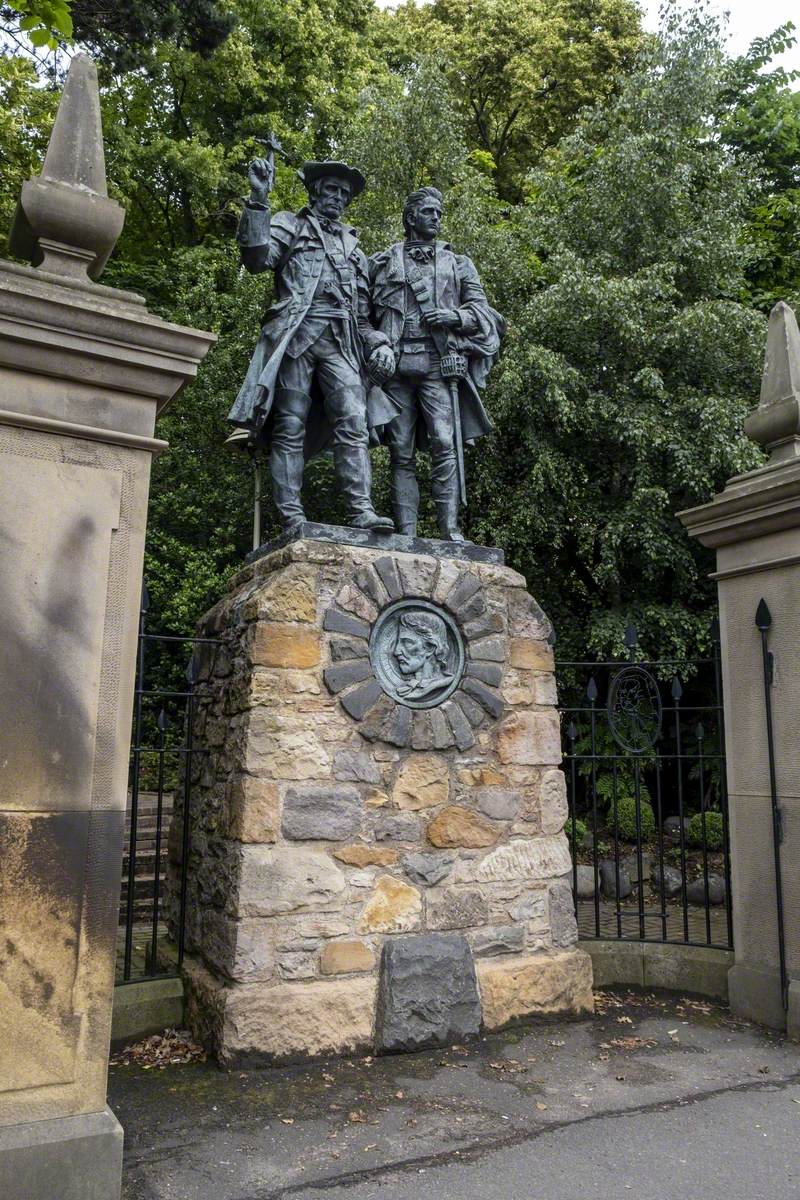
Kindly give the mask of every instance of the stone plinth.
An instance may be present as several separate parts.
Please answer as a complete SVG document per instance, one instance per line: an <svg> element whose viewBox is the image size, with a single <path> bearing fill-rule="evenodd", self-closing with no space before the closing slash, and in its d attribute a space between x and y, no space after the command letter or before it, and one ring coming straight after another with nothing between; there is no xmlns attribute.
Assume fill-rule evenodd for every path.
<svg viewBox="0 0 800 1200"><path fill-rule="evenodd" d="M797 735L797 717L800 707L800 339L794 314L782 303L771 314L760 406L748 418L744 429L771 452L767 466L730 480L723 492L706 505L678 514L691 534L716 551L724 694L730 829L735 962L728 975L729 1002L736 1013L800 1036L800 741ZM768 647L774 658L770 691L773 715L777 790L784 836L780 848L788 986L784 997L780 978L777 903L762 645L755 614L763 598L772 616Z"/></svg>
<svg viewBox="0 0 800 1200"><path fill-rule="evenodd" d="M592 1007L590 961L576 946L564 822L567 815L549 623L516 572L495 563L449 558L443 542L409 552L348 544L346 530L332 540L300 538L250 563L199 627L202 635L222 639L222 648L203 651L194 742L201 748L193 778L187 928L189 1014L193 1027L225 1062L250 1056L277 1061L367 1048L394 1050L455 1041L533 1014L584 1012ZM183 815L178 807L169 839L176 887Z"/></svg>

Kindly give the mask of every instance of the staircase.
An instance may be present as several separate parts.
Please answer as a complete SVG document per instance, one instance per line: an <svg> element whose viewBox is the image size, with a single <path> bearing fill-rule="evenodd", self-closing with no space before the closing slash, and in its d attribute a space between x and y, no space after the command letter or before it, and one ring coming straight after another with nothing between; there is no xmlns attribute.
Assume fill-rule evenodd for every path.
<svg viewBox="0 0 800 1200"><path fill-rule="evenodd" d="M151 921L153 910L158 795L154 792L139 792L138 806L133 917L134 924ZM129 792L126 813L119 923L124 925L126 918L127 895L130 851L130 807L131 797ZM160 866L160 895L163 901L167 853L167 838L172 811L173 800L172 793L164 793L162 805L162 820Z"/></svg>

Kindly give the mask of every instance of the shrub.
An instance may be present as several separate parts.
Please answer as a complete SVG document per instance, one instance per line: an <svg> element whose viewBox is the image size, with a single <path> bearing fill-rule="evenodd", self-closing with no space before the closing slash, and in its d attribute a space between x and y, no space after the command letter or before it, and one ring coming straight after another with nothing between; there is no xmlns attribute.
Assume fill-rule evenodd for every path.
<svg viewBox="0 0 800 1200"><path fill-rule="evenodd" d="M576 849L581 849L587 832L587 827L585 823L579 819L575 820L575 841ZM570 848L573 846L573 821L570 817L566 822L564 827L564 831L567 837Z"/></svg>
<svg viewBox="0 0 800 1200"><path fill-rule="evenodd" d="M706 835L705 844L708 850L716 851L722 849L724 837L722 813L708 810L705 815L705 827ZM703 817L700 812L691 817L687 828L686 841L692 847L703 848Z"/></svg>
<svg viewBox="0 0 800 1200"><path fill-rule="evenodd" d="M636 802L634 796L623 796L618 799L617 806L617 836L624 840L635 841L637 832L636 815ZM642 841L647 841L655 835L655 819L652 807L646 799L640 799L640 815ZM612 824L614 819L613 804L608 812Z"/></svg>

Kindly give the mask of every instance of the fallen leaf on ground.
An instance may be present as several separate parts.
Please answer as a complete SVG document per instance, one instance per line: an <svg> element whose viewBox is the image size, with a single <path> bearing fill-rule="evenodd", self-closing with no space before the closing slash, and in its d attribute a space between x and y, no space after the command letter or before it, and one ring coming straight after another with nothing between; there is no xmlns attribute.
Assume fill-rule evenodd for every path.
<svg viewBox="0 0 800 1200"><path fill-rule="evenodd" d="M110 1059L110 1066L140 1066L146 1069L206 1061L206 1054L203 1048L192 1040L190 1034L184 1030L168 1029L162 1034L154 1035L127 1047Z"/></svg>
<svg viewBox="0 0 800 1200"><path fill-rule="evenodd" d="M537 1102L536 1104L536 1108L540 1111L544 1111L547 1109L547 1105L545 1103L541 1102Z"/></svg>
<svg viewBox="0 0 800 1200"><path fill-rule="evenodd" d="M621 1016L616 1018L617 1023L627 1024L632 1025L633 1023L632 1018L625 1016Z"/></svg>
<svg viewBox="0 0 800 1200"><path fill-rule="evenodd" d="M294 1123L294 1119L292 1118L281 1118L281 1122L288 1125L293 1125Z"/></svg>
<svg viewBox="0 0 800 1200"><path fill-rule="evenodd" d="M506 1060L502 1060L490 1062L489 1066L495 1070L508 1073L524 1073L529 1069L518 1061L511 1059Z"/></svg>
<svg viewBox="0 0 800 1200"><path fill-rule="evenodd" d="M367 1119L364 1113L359 1110L353 1110L348 1115L348 1120L352 1123L366 1123Z"/></svg>

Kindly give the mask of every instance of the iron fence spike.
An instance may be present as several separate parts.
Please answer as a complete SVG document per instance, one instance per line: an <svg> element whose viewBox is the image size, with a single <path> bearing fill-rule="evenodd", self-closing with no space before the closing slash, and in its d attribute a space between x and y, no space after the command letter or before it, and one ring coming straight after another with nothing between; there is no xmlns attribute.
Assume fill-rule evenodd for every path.
<svg viewBox="0 0 800 1200"><path fill-rule="evenodd" d="M164 707L162 706L157 719L157 726L161 734L165 732L167 725L167 719Z"/></svg>
<svg viewBox="0 0 800 1200"><path fill-rule="evenodd" d="M696 729L696 736L699 742L704 739L705 733L704 728L702 722L698 722Z"/></svg>
<svg viewBox="0 0 800 1200"><path fill-rule="evenodd" d="M598 699L598 688L594 676L591 676L587 685L586 694L588 700L593 703Z"/></svg>
<svg viewBox="0 0 800 1200"><path fill-rule="evenodd" d="M638 641L638 633L636 627L631 623L626 627L624 635L624 644L629 649L633 649L636 645Z"/></svg>
<svg viewBox="0 0 800 1200"><path fill-rule="evenodd" d="M148 612L150 605L150 599L148 590L145 581L142 582L141 597L141 603L140 608L143 613Z"/></svg>
<svg viewBox="0 0 800 1200"><path fill-rule="evenodd" d="M757 607L755 618L755 623L758 629L763 632L770 628L772 623L772 619L771 612L764 598L762 597Z"/></svg>
<svg viewBox="0 0 800 1200"><path fill-rule="evenodd" d="M672 696L675 701L679 701L682 697L683 693L683 689L679 678L676 674L673 678L671 689Z"/></svg>

